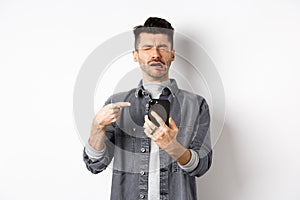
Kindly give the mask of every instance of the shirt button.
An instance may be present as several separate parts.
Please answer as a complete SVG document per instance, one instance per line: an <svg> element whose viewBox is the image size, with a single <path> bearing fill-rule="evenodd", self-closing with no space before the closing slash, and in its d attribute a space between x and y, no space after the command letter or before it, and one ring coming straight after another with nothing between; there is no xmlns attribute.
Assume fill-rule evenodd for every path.
<svg viewBox="0 0 300 200"><path fill-rule="evenodd" d="M145 148L141 148L141 152L145 153L144 152L147 150Z"/></svg>
<svg viewBox="0 0 300 200"><path fill-rule="evenodd" d="M136 130L136 128L131 129L133 130L134 133Z"/></svg>
<svg viewBox="0 0 300 200"><path fill-rule="evenodd" d="M145 198L145 195L141 194L140 193L140 198L143 199Z"/></svg>
<svg viewBox="0 0 300 200"><path fill-rule="evenodd" d="M144 171L141 171L140 174L141 175L143 176L145 173Z"/></svg>

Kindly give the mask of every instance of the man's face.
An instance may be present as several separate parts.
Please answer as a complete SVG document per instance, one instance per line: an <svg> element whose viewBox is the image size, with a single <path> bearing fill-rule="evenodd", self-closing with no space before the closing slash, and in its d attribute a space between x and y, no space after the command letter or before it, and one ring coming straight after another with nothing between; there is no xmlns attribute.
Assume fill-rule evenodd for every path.
<svg viewBox="0 0 300 200"><path fill-rule="evenodd" d="M143 77L144 82L160 82L165 81L169 79L169 70L171 63L175 59L175 54L174 50L171 50L171 43L168 39L168 35L164 34L140 33L140 37L137 46L137 50L133 51L134 61L139 63L142 71Z"/></svg>

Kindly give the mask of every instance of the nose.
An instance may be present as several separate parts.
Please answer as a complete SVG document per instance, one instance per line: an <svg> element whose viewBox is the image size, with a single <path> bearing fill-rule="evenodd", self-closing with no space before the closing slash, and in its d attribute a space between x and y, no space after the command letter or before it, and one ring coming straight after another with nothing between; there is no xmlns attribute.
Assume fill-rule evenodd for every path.
<svg viewBox="0 0 300 200"><path fill-rule="evenodd" d="M151 57L154 59L161 58L160 52L159 52L158 48L154 47L151 49Z"/></svg>

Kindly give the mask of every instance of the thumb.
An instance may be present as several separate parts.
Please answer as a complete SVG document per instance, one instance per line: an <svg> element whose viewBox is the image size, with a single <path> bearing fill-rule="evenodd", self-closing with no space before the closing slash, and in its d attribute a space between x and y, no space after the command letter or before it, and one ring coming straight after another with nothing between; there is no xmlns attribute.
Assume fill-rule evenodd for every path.
<svg viewBox="0 0 300 200"><path fill-rule="evenodd" d="M174 120L170 117L169 120L169 125L171 129L177 129L177 127Z"/></svg>

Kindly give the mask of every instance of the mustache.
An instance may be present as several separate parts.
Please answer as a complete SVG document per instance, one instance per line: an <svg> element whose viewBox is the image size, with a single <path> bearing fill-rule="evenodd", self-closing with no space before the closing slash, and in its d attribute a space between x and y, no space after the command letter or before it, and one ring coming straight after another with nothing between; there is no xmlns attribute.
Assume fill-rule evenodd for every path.
<svg viewBox="0 0 300 200"><path fill-rule="evenodd" d="M148 65L149 65L153 62L157 63L161 63L161 64L165 65L165 62L159 59L155 59L150 61L149 60Z"/></svg>

